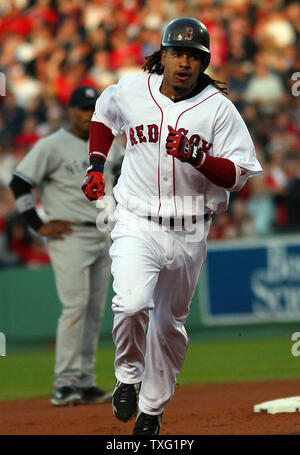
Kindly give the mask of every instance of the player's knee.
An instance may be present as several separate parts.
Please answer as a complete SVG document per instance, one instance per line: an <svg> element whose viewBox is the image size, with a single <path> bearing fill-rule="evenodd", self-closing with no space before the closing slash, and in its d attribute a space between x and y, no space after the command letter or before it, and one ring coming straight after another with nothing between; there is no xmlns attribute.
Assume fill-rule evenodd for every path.
<svg viewBox="0 0 300 455"><path fill-rule="evenodd" d="M133 316L144 310L148 309L149 307L146 300L141 293L128 293L128 295L124 298L123 299L123 313L129 316Z"/></svg>

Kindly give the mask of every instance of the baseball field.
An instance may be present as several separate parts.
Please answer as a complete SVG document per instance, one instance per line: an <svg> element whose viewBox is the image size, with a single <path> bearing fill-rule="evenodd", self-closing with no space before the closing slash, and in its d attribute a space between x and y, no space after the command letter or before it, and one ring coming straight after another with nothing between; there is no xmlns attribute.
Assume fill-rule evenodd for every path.
<svg viewBox="0 0 300 455"><path fill-rule="evenodd" d="M253 336L247 329L235 329L228 338L217 331L205 337L192 336L183 369L178 379L174 397L165 410L161 435L291 435L300 434L299 413L284 413L278 414L254 413L254 405L269 400L300 395L300 357L291 355L292 345L290 327L280 332ZM49 402L52 386L54 358L54 347L50 346L39 350L15 350L0 358L0 435L131 435L133 422L121 423L112 416L111 404L91 405L79 405L72 407L55 408ZM99 386L105 389L112 389L114 384L113 360L114 350L111 341L106 341L99 350L96 368Z"/></svg>

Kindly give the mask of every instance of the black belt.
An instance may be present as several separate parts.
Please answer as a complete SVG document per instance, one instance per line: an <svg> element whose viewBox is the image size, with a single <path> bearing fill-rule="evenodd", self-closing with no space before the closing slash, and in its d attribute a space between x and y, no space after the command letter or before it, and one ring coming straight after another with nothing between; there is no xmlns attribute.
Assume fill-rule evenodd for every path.
<svg viewBox="0 0 300 455"><path fill-rule="evenodd" d="M96 221L94 222L71 222L71 224L79 226L84 226L97 227L96 225ZM61 220L50 220L54 222L56 222Z"/></svg>
<svg viewBox="0 0 300 455"><path fill-rule="evenodd" d="M158 217L148 216L148 220L156 222L161 225L165 223L162 222L165 220L167 225L171 228L175 227L173 226L180 227L184 227L186 223L184 222L190 219L190 217L175 218L173 217L168 218L164 218L161 216ZM197 216L195 215L194 214L191 218L193 224L200 220L204 220L204 222L206 222L212 217L212 213L205 213L207 214ZM169 221L168 225L167 221Z"/></svg>
<svg viewBox="0 0 300 455"><path fill-rule="evenodd" d="M97 227L96 224L96 222L83 222L81 223L74 223L75 225L82 226Z"/></svg>

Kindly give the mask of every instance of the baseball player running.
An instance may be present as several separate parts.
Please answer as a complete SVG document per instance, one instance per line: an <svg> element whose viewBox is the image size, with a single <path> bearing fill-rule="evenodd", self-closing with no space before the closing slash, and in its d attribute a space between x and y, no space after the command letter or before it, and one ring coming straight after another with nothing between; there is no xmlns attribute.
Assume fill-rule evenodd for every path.
<svg viewBox="0 0 300 455"><path fill-rule="evenodd" d="M17 208L24 216L29 226L41 235L47 237L49 254L54 271L58 295L62 304L62 312L58 324L56 343L56 358L54 384L51 403L56 406L68 405L78 403L100 403L111 399L111 392L107 393L96 387L94 369L100 327L104 312L110 273L110 260L108 252L111 243L108 233L98 231L96 227L96 218L99 212L95 205L88 202L80 190L87 164L88 142L91 118L99 93L92 87L81 86L72 93L69 105L69 115L72 126L69 130L62 128L45 138L38 141L16 168L10 186L15 195ZM43 223L36 211L34 199L31 190L36 187L40 187L40 196L48 221Z"/></svg>
<svg viewBox="0 0 300 455"><path fill-rule="evenodd" d="M114 191L117 202L115 226L111 234L113 241L111 250L114 297L112 307L114 314L113 337L116 349L115 358L116 383L112 402L114 415L124 423L137 414L133 434L159 434L163 411L173 395L177 377L182 367L188 344L188 337L184 326L202 265L206 257L206 240L211 221L211 215L227 209L230 191L239 191L249 177L261 173L262 169L257 159L252 141L244 122L235 107L224 94L224 87L204 73L210 61L209 36L204 23L192 18L178 18L167 26L163 36L160 50L147 57L143 72L122 78L118 84L108 87L98 99L91 124L90 163L82 189L90 201L102 197L105 183L103 169L108 152L115 136L125 132L127 137L127 146L120 177Z"/></svg>

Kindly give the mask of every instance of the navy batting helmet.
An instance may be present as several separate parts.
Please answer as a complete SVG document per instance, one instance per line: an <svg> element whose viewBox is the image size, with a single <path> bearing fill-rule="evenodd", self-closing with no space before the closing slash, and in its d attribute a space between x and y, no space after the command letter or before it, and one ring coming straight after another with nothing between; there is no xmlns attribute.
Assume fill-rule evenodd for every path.
<svg viewBox="0 0 300 455"><path fill-rule="evenodd" d="M207 28L202 22L194 18L183 17L174 20L168 24L163 35L161 46L162 48L169 47L189 47L197 49L203 53L204 59L201 69L204 72L210 62L209 35Z"/></svg>

